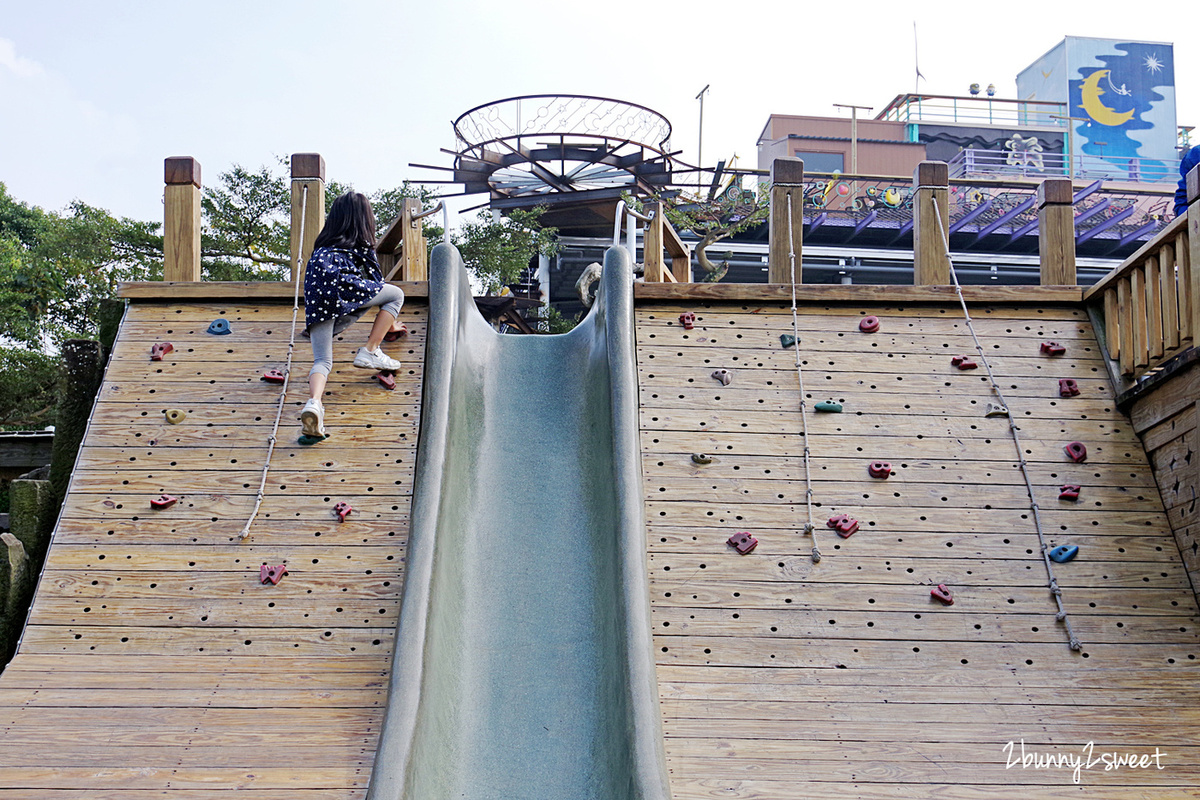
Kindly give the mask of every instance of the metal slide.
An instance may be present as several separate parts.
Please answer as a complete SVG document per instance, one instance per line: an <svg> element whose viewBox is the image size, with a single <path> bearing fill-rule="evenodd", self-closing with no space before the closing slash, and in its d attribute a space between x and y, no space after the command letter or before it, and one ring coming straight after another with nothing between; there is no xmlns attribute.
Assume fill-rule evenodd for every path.
<svg viewBox="0 0 1200 800"><path fill-rule="evenodd" d="M496 334L477 312L459 254L451 245L438 245L432 253L425 384L405 583L387 711L367 800L665 800L669 797L651 640L638 431L631 264L626 250L608 250L600 290L590 315L570 333L558 336L508 336Z"/></svg>

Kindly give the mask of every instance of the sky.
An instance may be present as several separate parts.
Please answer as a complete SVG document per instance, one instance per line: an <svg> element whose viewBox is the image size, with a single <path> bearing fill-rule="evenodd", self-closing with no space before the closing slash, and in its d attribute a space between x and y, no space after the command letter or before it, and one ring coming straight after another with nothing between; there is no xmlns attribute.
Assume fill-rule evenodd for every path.
<svg viewBox="0 0 1200 800"><path fill-rule="evenodd" d="M1179 124L1200 124L1200 62L1200 31L1175 13L1151 12L1140 18L1117 5L1046 3L1029 13L984 3L761 0L723 6L690 0L611 0L606 3L542 2L538 0L342 0L338 3L303 0L211 0L195 3L95 0L0 0L0 180L18 200L57 211L76 198L126 217L161 221L163 158L187 154L200 160L206 184L236 163L254 169L294 152L320 152L326 160L327 177L367 192L445 175L409 166L412 162L450 166L455 142L451 121L475 106L521 94L567 93L610 97L650 107L672 121L672 147L694 162L699 144L700 89L709 84L703 110L704 165L737 154L741 166L756 166L756 139L771 113L838 116L834 103L870 106L875 114L899 94L916 90L914 59L920 68L922 93L966 95L969 83L996 84L998 97L1016 98L1015 75L1068 35L1174 43ZM451 209L463 209L486 197L453 200Z"/></svg>

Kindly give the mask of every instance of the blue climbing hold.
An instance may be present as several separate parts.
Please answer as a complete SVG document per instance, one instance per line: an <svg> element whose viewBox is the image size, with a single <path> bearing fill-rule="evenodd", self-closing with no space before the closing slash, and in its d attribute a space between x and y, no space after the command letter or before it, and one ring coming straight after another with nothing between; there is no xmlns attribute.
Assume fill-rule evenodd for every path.
<svg viewBox="0 0 1200 800"><path fill-rule="evenodd" d="M841 413L843 409L843 405L831 400L829 401L823 401L815 404L815 409L820 412L835 413Z"/></svg>
<svg viewBox="0 0 1200 800"><path fill-rule="evenodd" d="M1059 563L1065 563L1070 561L1075 558L1079 550L1078 546L1072 545L1061 545L1050 550L1048 554L1050 559Z"/></svg>
<svg viewBox="0 0 1200 800"><path fill-rule="evenodd" d="M221 335L226 335L231 333L231 329L228 320L221 318L217 318L211 322L207 330L208 334Z"/></svg>
<svg viewBox="0 0 1200 800"><path fill-rule="evenodd" d="M797 342L797 338L791 334L783 334L779 336L782 348L790 348L795 346Z"/></svg>

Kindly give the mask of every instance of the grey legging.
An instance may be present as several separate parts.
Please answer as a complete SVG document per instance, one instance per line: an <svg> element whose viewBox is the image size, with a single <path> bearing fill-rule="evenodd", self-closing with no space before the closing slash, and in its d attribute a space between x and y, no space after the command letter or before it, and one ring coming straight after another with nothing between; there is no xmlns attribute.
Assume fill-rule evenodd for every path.
<svg viewBox="0 0 1200 800"><path fill-rule="evenodd" d="M313 351L314 363L309 375L318 374L328 375L332 369L333 361L333 339L336 320L332 319L315 324L309 329L309 333ZM363 309L376 306L380 306L394 316L398 316L404 301L404 293L398 286L385 283L380 291L369 301L359 308Z"/></svg>

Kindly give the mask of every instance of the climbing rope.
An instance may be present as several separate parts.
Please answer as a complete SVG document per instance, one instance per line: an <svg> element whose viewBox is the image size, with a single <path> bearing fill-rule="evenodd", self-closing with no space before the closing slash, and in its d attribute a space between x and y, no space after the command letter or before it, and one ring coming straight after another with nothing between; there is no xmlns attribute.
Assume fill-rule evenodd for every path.
<svg viewBox="0 0 1200 800"><path fill-rule="evenodd" d="M1012 412L991 369L985 353L974 328L950 254L948 238L935 197L933 205L950 273L967 325L988 377L991 387L1001 406L1008 409L1009 427L1016 448L1020 466L1029 498L1041 552L1049 580L1049 588L1057 607L1056 620L1064 623L1071 649L1077 651L1082 649L1081 643L1074 633L1062 599L1062 593L1057 581L1048 553L1049 549L1045 539L1039 506L1036 499L1028 465Z"/></svg>
<svg viewBox="0 0 1200 800"><path fill-rule="evenodd" d="M813 544L811 552L812 561L816 563L822 559L816 540L816 528L813 521L812 499L813 494L810 465L810 452L806 411L807 403L804 390L800 351L800 338L798 330L798 315L796 297L796 264L792 215L792 200L790 192L787 196L787 209L789 244L789 254L791 289L791 304L795 361L800 397L800 408L802 420L803 454L806 488L806 498L807 520L804 527L805 532L812 538Z"/></svg>
<svg viewBox="0 0 1200 800"><path fill-rule="evenodd" d="M272 432L268 440L268 450L254 507L250 516L239 534L239 540L249 538L251 526L258 514L264 498L265 487L288 389L296 335L296 327L299 305L300 279L302 271L303 244L305 240L305 229L307 198L309 187L306 183L301 188L300 241L295 268L294 290L292 323L283 383Z"/></svg>

